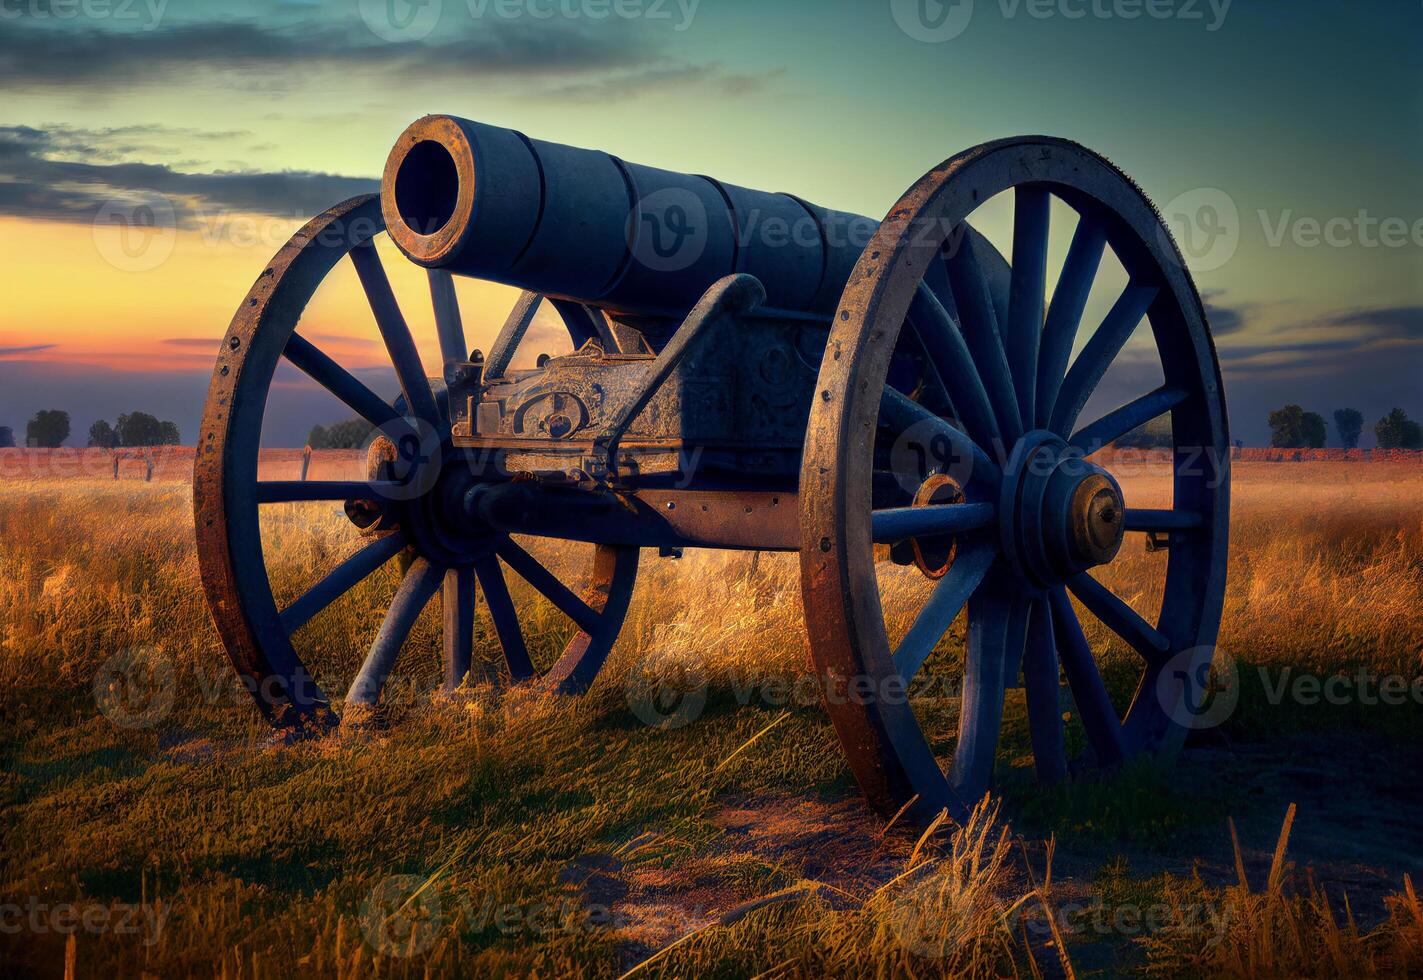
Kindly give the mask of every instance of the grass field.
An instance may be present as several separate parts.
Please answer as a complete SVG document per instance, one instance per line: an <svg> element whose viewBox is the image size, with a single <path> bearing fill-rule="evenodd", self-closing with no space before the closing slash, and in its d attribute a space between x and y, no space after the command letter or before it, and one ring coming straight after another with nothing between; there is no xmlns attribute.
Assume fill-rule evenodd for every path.
<svg viewBox="0 0 1423 980"><path fill-rule="evenodd" d="M796 557L690 553L680 562L645 556L632 611L610 662L587 697L552 701L488 683L438 698L438 603L428 610L404 651L389 733L278 747L233 679L201 598L186 482L80 470L62 479L8 468L0 480L0 829L5 842L0 907L0 961L6 974L288 976L493 974L690 976L953 975L1402 975L1423 970L1423 906L1412 890L1423 868L1418 830L1423 809L1423 609L1423 466L1410 462L1243 462L1235 467L1230 579L1220 646L1233 666L1238 703L1222 725L1196 734L1170 771L1140 763L1104 776L1085 771L1048 792L1033 783L1021 691L1010 691L997 795L965 825L888 829L861 805L832 732L806 685ZM354 543L347 521L330 505L280 505L266 515L267 558L279 593L294 595ZM354 670L393 584L389 568L302 633L319 674ZM1132 539L1103 579L1148 614L1165 562ZM536 661L562 646L562 621L528 591L517 592ZM1146 461L1122 481L1133 506L1167 504L1163 468ZM1124 651L1103 654L1114 696L1130 694ZM583 553L563 546L549 560L579 562ZM951 672L961 622L941 658Z"/></svg>

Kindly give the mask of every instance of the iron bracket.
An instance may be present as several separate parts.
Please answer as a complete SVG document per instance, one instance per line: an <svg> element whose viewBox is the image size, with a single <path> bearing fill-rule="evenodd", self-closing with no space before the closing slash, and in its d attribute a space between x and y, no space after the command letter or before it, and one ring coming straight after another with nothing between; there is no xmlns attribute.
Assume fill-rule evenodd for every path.
<svg viewBox="0 0 1423 980"><path fill-rule="evenodd" d="M619 445L629 426L646 407L677 366L687 355L698 341L711 334L721 325L749 313L765 301L765 290L757 278L747 274L732 274L719 279L709 287L650 365L633 396L621 406L611 420L593 440L594 453L601 456L602 480L609 484L617 483L617 455Z"/></svg>

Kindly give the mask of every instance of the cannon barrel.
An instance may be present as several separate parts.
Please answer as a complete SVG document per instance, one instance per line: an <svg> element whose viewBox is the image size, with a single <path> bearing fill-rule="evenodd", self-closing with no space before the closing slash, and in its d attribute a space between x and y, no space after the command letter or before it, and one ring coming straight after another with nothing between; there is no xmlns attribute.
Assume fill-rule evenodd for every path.
<svg viewBox="0 0 1423 980"><path fill-rule="evenodd" d="M850 272L879 223L867 217L818 207L790 194L756 191L716 180L628 163L610 154L531 139L518 132L450 116L436 115L417 119L400 137L386 162L381 193L382 210L391 239L416 264L569 298L632 315L679 316L686 312L710 284L730 273L749 272L765 285L769 310L820 317L833 313Z"/></svg>

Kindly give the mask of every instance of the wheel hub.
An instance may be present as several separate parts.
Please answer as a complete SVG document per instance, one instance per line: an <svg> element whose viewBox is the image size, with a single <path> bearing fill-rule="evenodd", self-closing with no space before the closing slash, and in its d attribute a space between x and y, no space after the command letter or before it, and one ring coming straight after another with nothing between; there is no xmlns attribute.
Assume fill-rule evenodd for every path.
<svg viewBox="0 0 1423 980"><path fill-rule="evenodd" d="M1037 591L1114 559L1123 541L1125 508L1120 486L1106 470L1088 462L1054 433L1038 430L1027 434L1015 447L1004 472L999 502L999 524L1003 551L1011 568L1026 585Z"/></svg>
<svg viewBox="0 0 1423 980"><path fill-rule="evenodd" d="M402 529L417 552L428 559L447 566L466 565L493 550L494 532L471 517L464 506L465 496L476 481L467 462L444 451L426 452L416 434L404 433L399 444L384 434L372 441L367 454L367 478L400 484L389 499L378 503L360 500L347 501L345 507L348 518L366 534Z"/></svg>

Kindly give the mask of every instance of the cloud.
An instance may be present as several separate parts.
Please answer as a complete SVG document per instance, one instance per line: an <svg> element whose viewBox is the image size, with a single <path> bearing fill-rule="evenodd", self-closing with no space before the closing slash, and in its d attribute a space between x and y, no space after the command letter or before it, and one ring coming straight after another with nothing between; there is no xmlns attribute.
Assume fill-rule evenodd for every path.
<svg viewBox="0 0 1423 980"><path fill-rule="evenodd" d="M139 162L82 162L64 158L78 155L98 159L109 159L106 141L117 131L0 126L0 214L79 223L92 223L106 205L128 208L144 203L154 208L156 223L191 227L201 212L240 212L294 217L314 215L338 200L378 190L378 180L306 171L220 171L190 174L165 165Z"/></svg>
<svg viewBox="0 0 1423 980"><path fill-rule="evenodd" d="M1244 329L1247 324L1247 314L1255 304L1245 304L1227 305L1220 300L1225 294L1225 290L1203 290L1202 299L1211 331L1216 336L1224 336L1236 333Z"/></svg>
<svg viewBox="0 0 1423 980"><path fill-rule="evenodd" d="M593 80L570 83L537 90L532 96L541 99L548 98L575 102L598 103L622 99L666 89L670 85L685 87L704 87L728 96L740 96L760 91L772 79L784 74L784 68L752 74L727 72L718 62L704 65L670 64L644 68L633 72L611 75Z"/></svg>
<svg viewBox="0 0 1423 980"><path fill-rule="evenodd" d="M281 26L242 21L201 21L150 30L124 31L97 28L61 29L11 21L0 34L0 84L10 88L115 85L181 80L190 84L194 71L308 72L325 69L364 73L381 72L410 77L464 79L512 74L561 73L629 68L662 59L645 32L593 30L581 24L527 19L471 21L467 30L447 39L384 43L361 25L308 22Z"/></svg>
<svg viewBox="0 0 1423 980"><path fill-rule="evenodd" d="M1321 326L1358 328L1372 339L1390 338L1407 339L1423 339L1423 305L1400 305L1394 306L1350 309L1331 314L1318 321Z"/></svg>
<svg viewBox="0 0 1423 980"><path fill-rule="evenodd" d="M57 347L58 345L51 343L23 346L0 347L0 357L10 357L39 352Z"/></svg>

